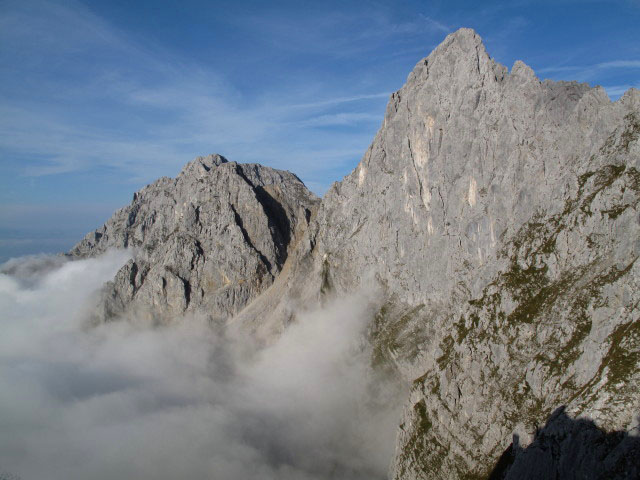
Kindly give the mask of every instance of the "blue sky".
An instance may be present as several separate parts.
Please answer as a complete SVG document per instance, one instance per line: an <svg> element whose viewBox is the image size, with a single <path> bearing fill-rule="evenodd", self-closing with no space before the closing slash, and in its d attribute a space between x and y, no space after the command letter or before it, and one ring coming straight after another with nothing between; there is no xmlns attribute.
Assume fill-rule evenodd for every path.
<svg viewBox="0 0 640 480"><path fill-rule="evenodd" d="M510 67L517 58L532 66L541 78L576 80L604 86L614 101L630 86L640 87L640 0L600 1L579 0L488 2L469 1L317 2L247 2L132 0L54 1L0 0L0 261L19 254L66 250L86 232L100 226L114 210L129 202L133 191L163 175L175 176L183 164L198 155L216 152L240 162L257 162L295 172L318 195L354 168L380 126L389 94L401 87L412 68L451 32L462 26L473 27L483 38L490 55Z"/></svg>

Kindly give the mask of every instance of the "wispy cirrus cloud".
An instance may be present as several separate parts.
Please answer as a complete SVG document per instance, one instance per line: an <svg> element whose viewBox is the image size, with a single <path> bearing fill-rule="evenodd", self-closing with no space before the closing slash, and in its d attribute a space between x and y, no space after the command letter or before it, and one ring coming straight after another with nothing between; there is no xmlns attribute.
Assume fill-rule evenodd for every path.
<svg viewBox="0 0 640 480"><path fill-rule="evenodd" d="M86 170L102 166L121 171L134 182L149 181L160 175L175 174L179 166L197 154L220 152L237 161L255 161L298 171L303 179L319 187L321 194L336 169L344 171L345 162L355 164L367 145L375 125L348 136L336 136L330 143L318 128L333 125L360 124L381 116L388 93L352 93L308 78L308 82L297 81L296 89L288 89L287 85L264 92L241 91L215 69L183 58L151 41L140 42L108 24L81 4L29 3L26 7L13 1L3 21L2 56L6 58L27 57L26 64L18 66L30 80L26 83L5 83L0 92L3 114L0 119L0 144L6 161L14 163L16 170L27 176L45 176ZM323 158L329 162L307 162L292 151L313 152L313 158ZM296 148L288 148L287 142L296 137ZM396 28L396 35L408 31L406 26ZM51 64L59 64L59 72L50 72Z"/></svg>
<svg viewBox="0 0 640 480"><path fill-rule="evenodd" d="M537 72L541 74L549 73L574 72L577 74L589 74L593 75L598 71L610 69L640 69L640 60L618 60L614 61L610 61L598 63L590 65L562 65L546 67L538 69Z"/></svg>
<svg viewBox="0 0 640 480"><path fill-rule="evenodd" d="M603 62L596 65L596 68L636 68L640 69L640 60L618 60L616 61Z"/></svg>
<svg viewBox="0 0 640 480"><path fill-rule="evenodd" d="M319 127L332 126L348 126L365 122L371 122L380 123L380 117L377 115L362 113L337 113L333 114L326 114L310 118L298 123L302 125Z"/></svg>
<svg viewBox="0 0 640 480"><path fill-rule="evenodd" d="M355 95L348 97L337 97L315 102L298 104L289 105L290 108L298 108L303 109L308 108L312 109L314 108L331 106L346 103L350 103L364 100L384 98L388 98L391 94L391 92L380 93L359 95Z"/></svg>

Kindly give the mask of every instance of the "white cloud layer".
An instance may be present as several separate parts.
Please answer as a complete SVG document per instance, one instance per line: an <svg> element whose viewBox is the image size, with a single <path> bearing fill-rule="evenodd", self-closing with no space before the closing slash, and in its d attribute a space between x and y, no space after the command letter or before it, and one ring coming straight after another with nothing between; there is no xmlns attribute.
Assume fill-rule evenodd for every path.
<svg viewBox="0 0 640 480"><path fill-rule="evenodd" d="M304 315L274 345L255 351L246 342L218 332L197 318L176 319L171 327L154 328L131 321L114 322L96 327L87 326L85 319L100 286L129 258L127 253L113 252L101 258L68 262L59 257L40 257L10 261L0 269L0 365L0 471L26 479L112 479L116 478L159 479L366 479L385 478L392 451L398 414L393 393L368 369L369 357L362 334L371 313L362 299L343 299L323 310Z"/></svg>

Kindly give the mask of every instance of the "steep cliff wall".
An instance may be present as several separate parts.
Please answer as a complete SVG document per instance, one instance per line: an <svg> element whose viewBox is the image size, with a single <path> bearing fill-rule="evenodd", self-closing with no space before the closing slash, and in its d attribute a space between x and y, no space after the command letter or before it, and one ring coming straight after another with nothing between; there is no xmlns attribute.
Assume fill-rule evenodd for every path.
<svg viewBox="0 0 640 480"><path fill-rule="evenodd" d="M602 88L571 82L540 81L526 64L516 61L511 71L491 60L476 32L464 28L451 35L410 73L406 85L391 97L381 129L355 171L328 191L298 250L273 286L238 316L245 327L266 336L284 327L294 305L320 299L329 290L337 294L374 287L382 304L371 331L377 361L391 365L413 385L400 429L392 476L398 479L487 476L516 433L522 446L527 445L555 409L566 404L569 416L585 415L607 429L631 429L640 410L640 324L638 320L640 232L638 205L640 170L640 92L631 90L613 104Z"/></svg>

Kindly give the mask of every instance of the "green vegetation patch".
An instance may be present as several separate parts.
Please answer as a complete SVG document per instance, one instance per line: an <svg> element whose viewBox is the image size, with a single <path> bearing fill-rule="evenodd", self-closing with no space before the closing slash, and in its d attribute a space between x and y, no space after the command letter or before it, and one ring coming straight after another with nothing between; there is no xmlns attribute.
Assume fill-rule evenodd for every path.
<svg viewBox="0 0 640 480"><path fill-rule="evenodd" d="M373 346L372 366L377 367L394 364L391 356L399 352L409 358L413 358L417 355L420 345L425 338L413 327L416 323L415 321L426 305L422 304L408 308L401 308L389 302L384 304L375 316L370 335L370 339Z"/></svg>
<svg viewBox="0 0 640 480"><path fill-rule="evenodd" d="M640 117L635 113L630 113L624 118L627 122L627 127L621 136L621 141L620 146L624 151L628 152L631 143L638 140L640 136Z"/></svg>
<svg viewBox="0 0 640 480"><path fill-rule="evenodd" d="M440 347L443 352L441 356L436 359L436 361L440 369L441 370L445 368L449 362L452 355L454 351L455 342L452 336L448 335L443 340L440 344Z"/></svg>
<svg viewBox="0 0 640 480"><path fill-rule="evenodd" d="M601 365L609 368L608 384L610 388L615 389L617 385L624 382L633 374L637 372L640 361L640 321L634 321L620 325L616 328L609 338L610 346L609 350Z"/></svg>

